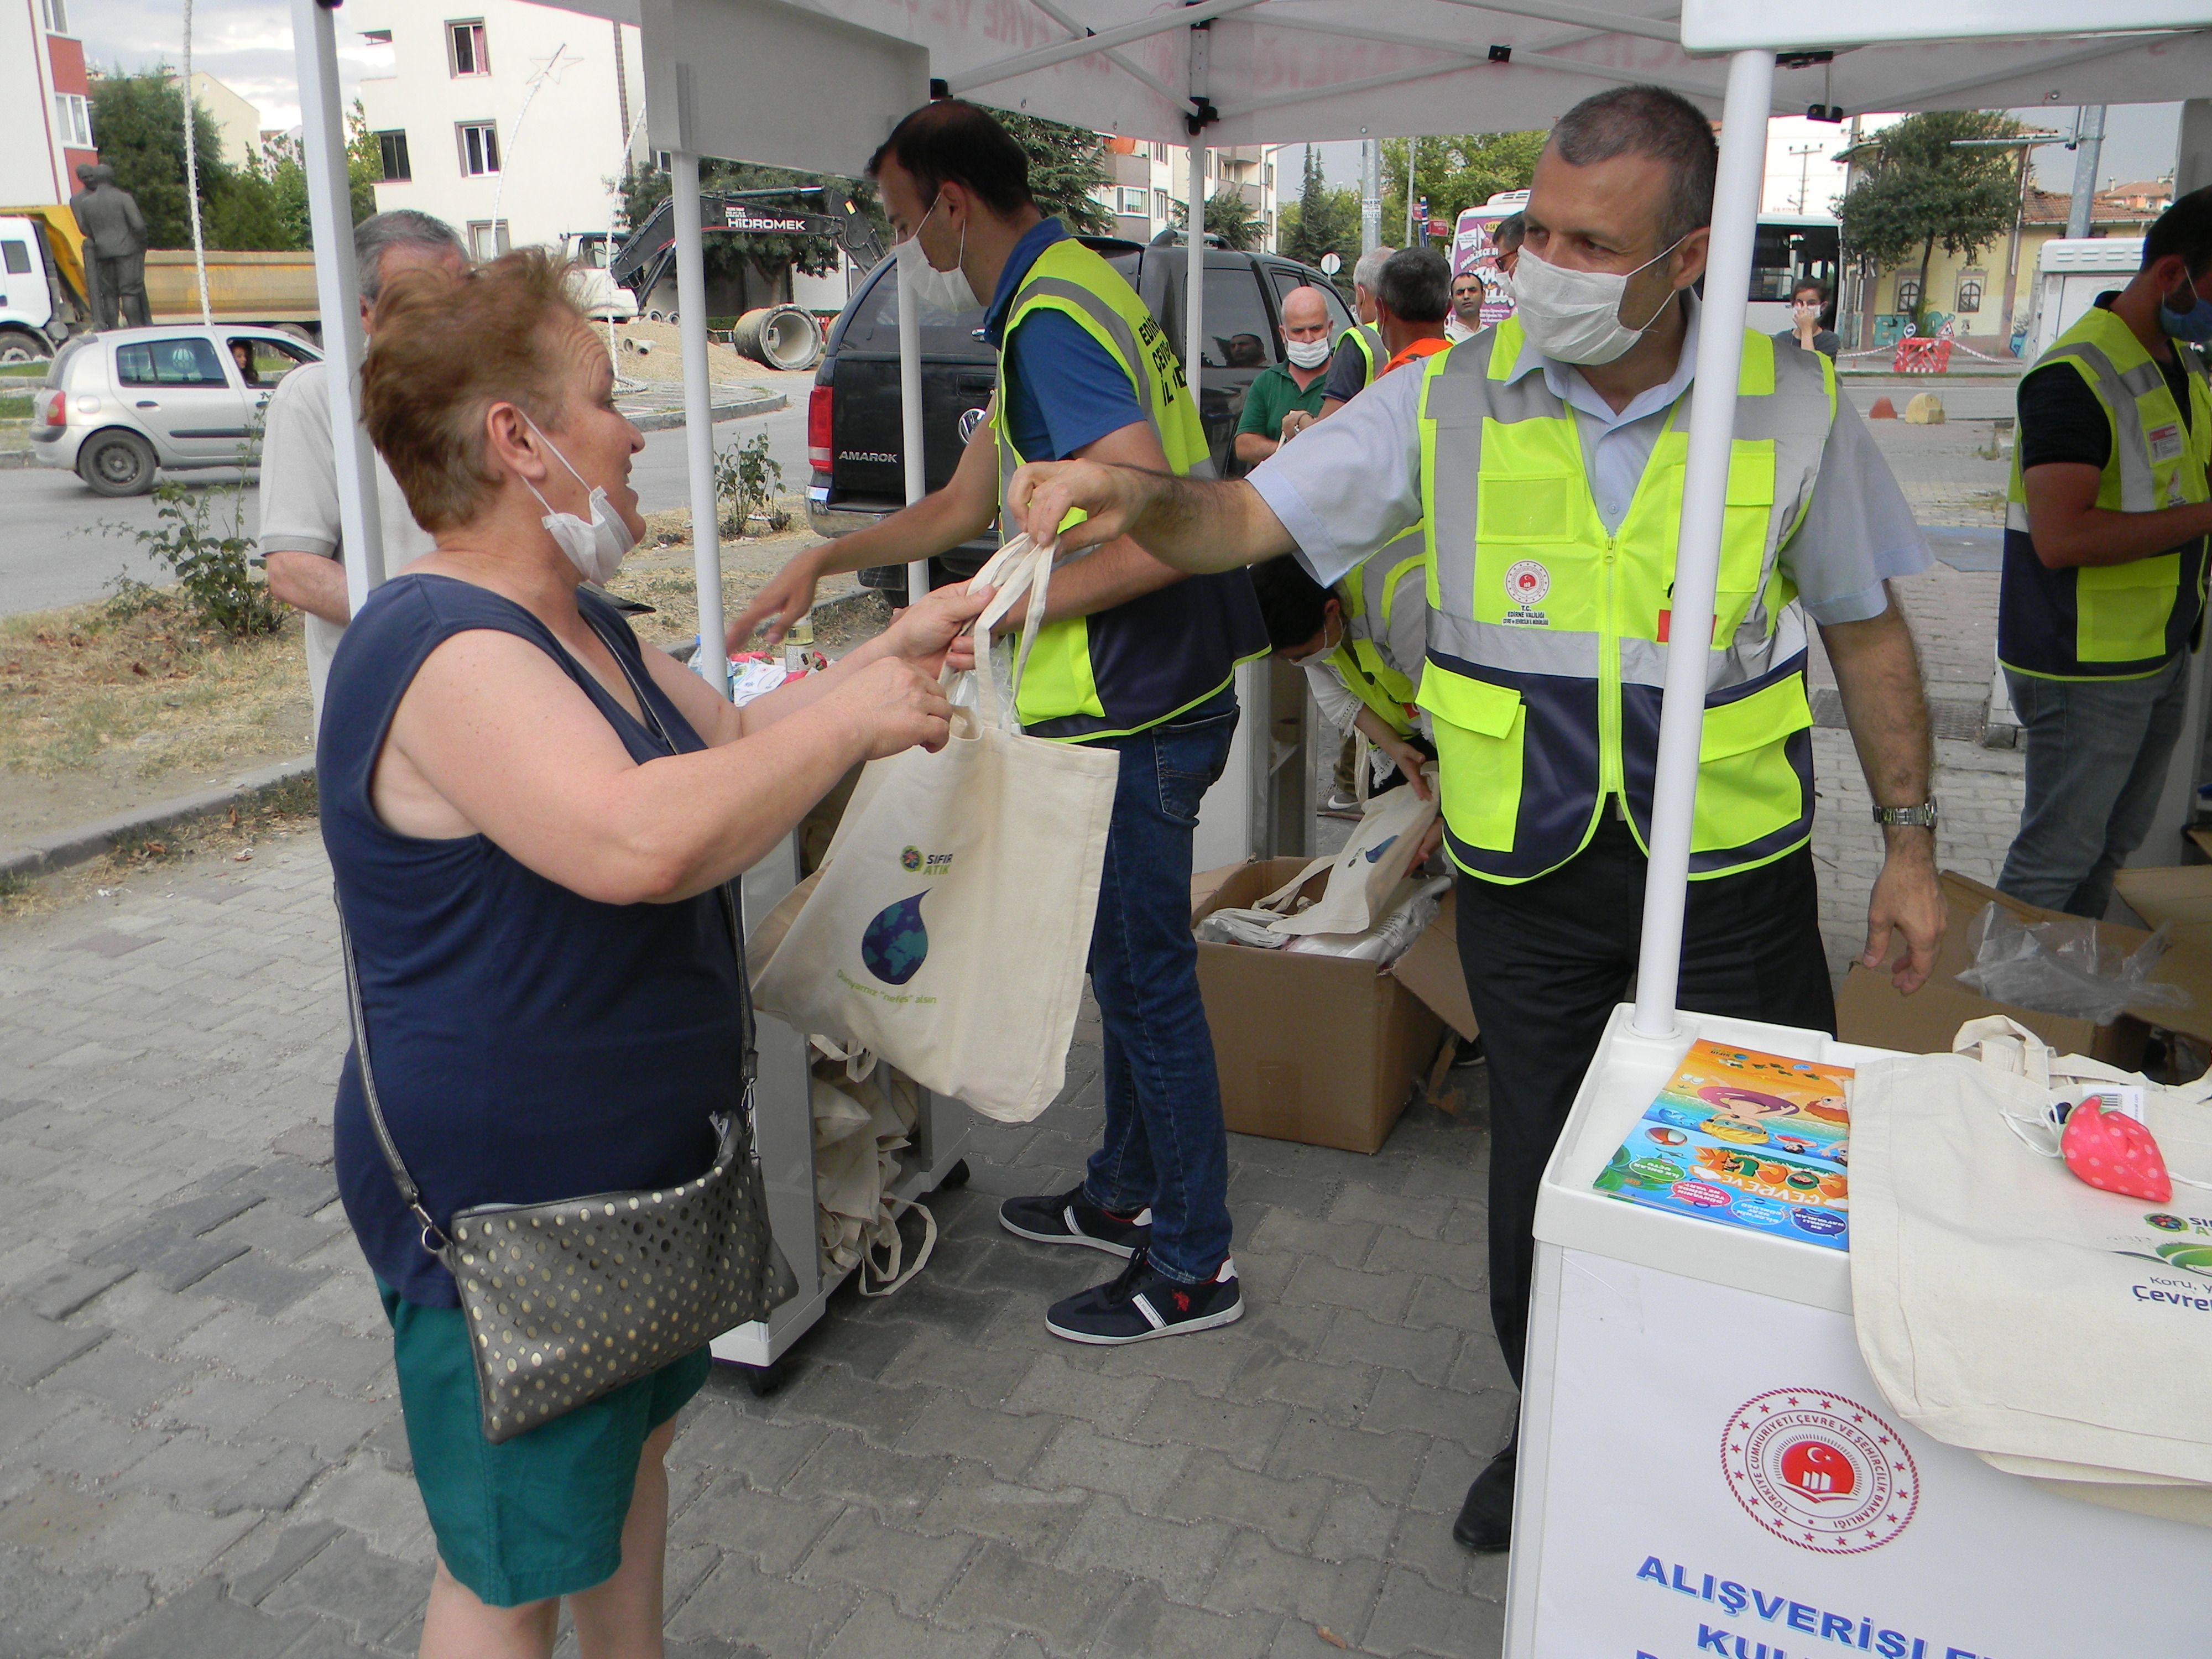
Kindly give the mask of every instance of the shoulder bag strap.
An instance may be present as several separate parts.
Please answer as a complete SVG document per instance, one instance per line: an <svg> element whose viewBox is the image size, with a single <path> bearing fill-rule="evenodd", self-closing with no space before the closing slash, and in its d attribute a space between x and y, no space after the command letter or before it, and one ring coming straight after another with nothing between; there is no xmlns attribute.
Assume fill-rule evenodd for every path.
<svg viewBox="0 0 2212 1659"><path fill-rule="evenodd" d="M334 883L333 901L337 910L343 958L346 980L349 1012L365 1101L372 1128L404 1204L421 1224L422 1248L436 1256L446 1246L445 1237L422 1203L420 1190L405 1167L382 1113L372 1066L356 960L349 929Z"/></svg>

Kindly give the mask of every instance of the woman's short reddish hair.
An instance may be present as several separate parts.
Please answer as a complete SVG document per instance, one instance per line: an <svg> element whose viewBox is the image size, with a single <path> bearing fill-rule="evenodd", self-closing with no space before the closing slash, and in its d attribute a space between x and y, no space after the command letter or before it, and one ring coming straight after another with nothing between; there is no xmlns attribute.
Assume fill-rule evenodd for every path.
<svg viewBox="0 0 2212 1659"><path fill-rule="evenodd" d="M362 420L422 527L434 532L455 528L475 517L500 481L485 459L484 415L495 402L512 402L548 431L562 424L568 360L555 347L569 327L586 325L568 290L572 265L539 248L514 251L462 275L433 264L407 269L391 278L375 306L362 378Z"/></svg>

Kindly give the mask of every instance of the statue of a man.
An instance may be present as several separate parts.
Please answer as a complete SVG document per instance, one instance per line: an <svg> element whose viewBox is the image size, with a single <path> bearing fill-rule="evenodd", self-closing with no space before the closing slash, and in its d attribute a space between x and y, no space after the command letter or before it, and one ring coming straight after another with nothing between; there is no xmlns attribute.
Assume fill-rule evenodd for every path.
<svg viewBox="0 0 2212 1659"><path fill-rule="evenodd" d="M85 188L71 198L70 204L78 226L87 240L85 266L91 304L98 328L118 326L118 306L123 325L143 326L151 324L144 283L144 256L148 243L144 222L135 197L118 185L113 167L97 163L79 165L75 171Z"/></svg>

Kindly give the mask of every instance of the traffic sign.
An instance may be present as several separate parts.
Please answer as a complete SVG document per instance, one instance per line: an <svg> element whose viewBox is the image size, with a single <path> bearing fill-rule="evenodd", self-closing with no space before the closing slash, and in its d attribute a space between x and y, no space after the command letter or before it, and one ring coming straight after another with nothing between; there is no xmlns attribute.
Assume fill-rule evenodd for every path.
<svg viewBox="0 0 2212 1659"><path fill-rule="evenodd" d="M1339 255L1333 252L1322 254L1320 262L1320 267L1323 273L1333 277L1342 270L1342 262Z"/></svg>

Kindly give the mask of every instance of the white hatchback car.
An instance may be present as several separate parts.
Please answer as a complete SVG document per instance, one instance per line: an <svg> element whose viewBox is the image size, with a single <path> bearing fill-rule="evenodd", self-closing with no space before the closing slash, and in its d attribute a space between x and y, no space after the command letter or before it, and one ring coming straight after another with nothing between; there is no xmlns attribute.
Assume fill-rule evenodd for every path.
<svg viewBox="0 0 2212 1659"><path fill-rule="evenodd" d="M33 454L43 465L75 471L95 493L125 497L152 490L159 470L249 465L258 458L260 412L276 383L293 368L320 358L316 349L290 335L265 327L168 325L108 331L76 337L62 347L32 405Z"/></svg>

